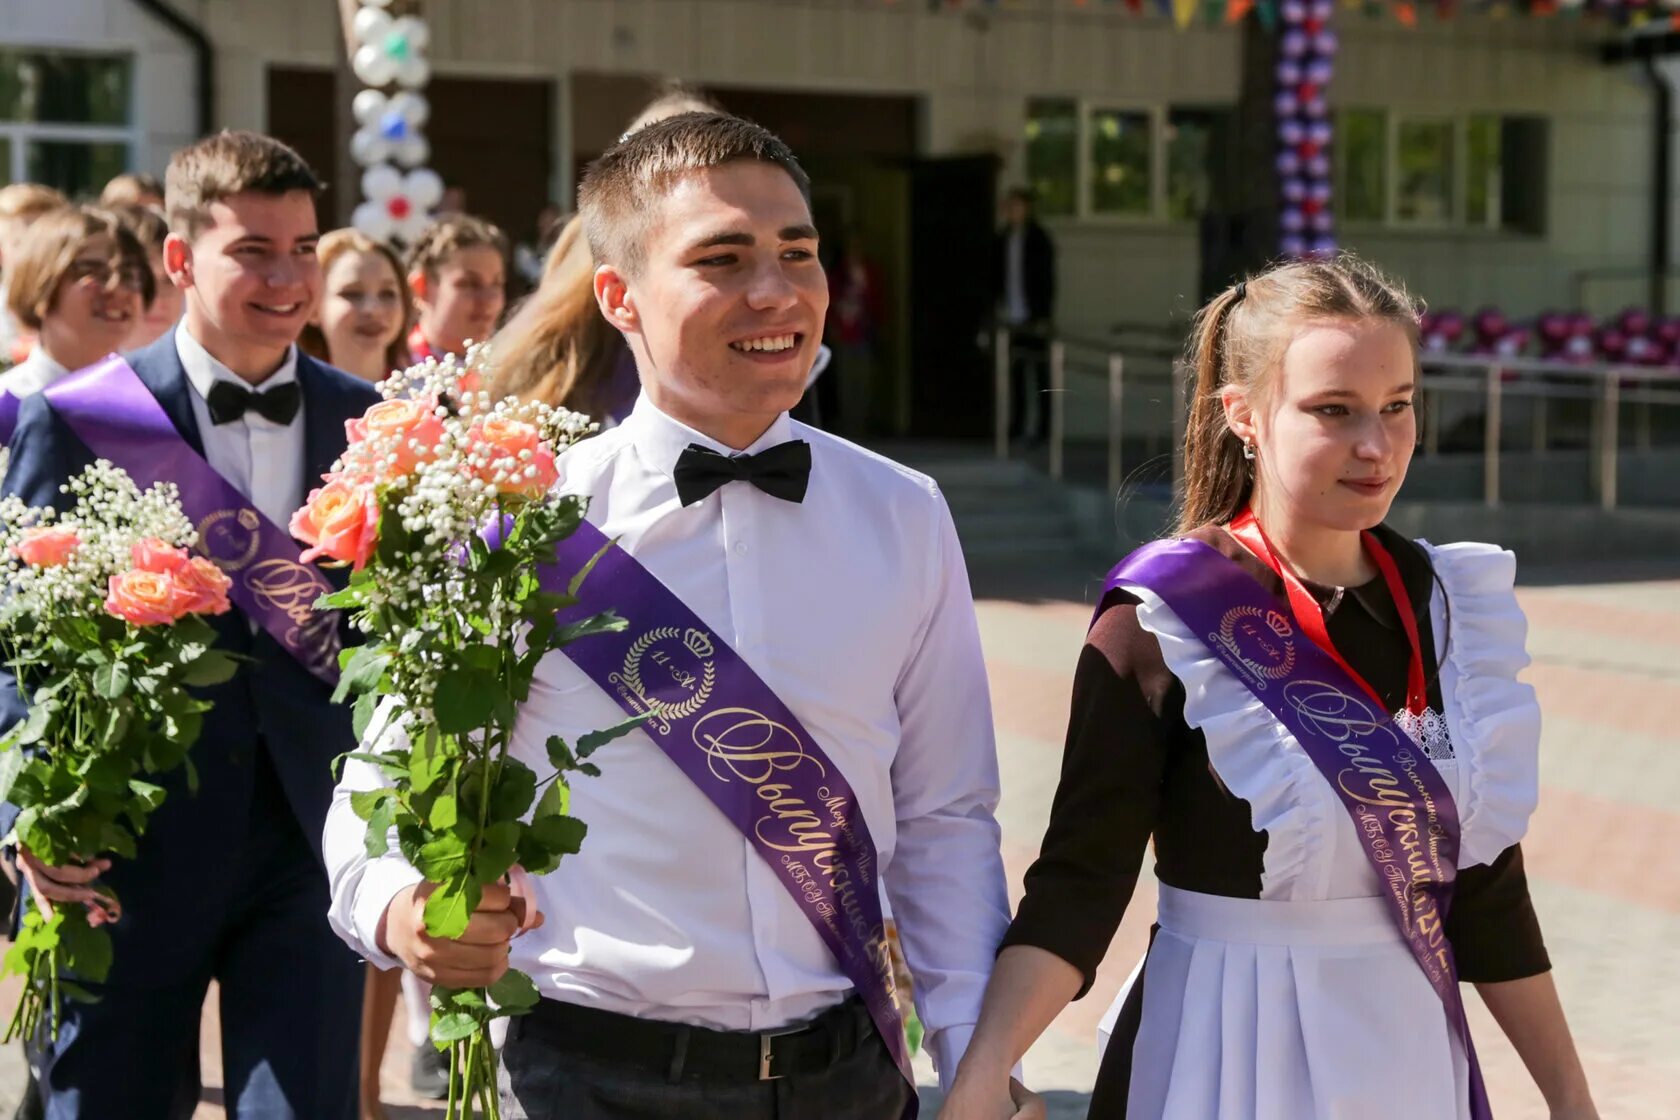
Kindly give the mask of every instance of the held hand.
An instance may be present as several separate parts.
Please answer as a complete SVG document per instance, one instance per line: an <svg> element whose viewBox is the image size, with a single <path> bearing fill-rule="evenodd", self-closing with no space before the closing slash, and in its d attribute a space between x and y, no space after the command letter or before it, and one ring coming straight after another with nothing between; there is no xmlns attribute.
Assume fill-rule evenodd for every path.
<svg viewBox="0 0 1680 1120"><path fill-rule="evenodd" d="M1045 1120L1047 1113L1043 1098L1027 1089L1016 1079L1010 1077L1006 1093L988 1078L985 1085L980 1077L964 1077L960 1075L940 1110L937 1120Z"/></svg>
<svg viewBox="0 0 1680 1120"><path fill-rule="evenodd" d="M1591 1101L1583 1104L1565 1107L1554 1108L1550 1110L1550 1120L1600 1120L1599 1113Z"/></svg>
<svg viewBox="0 0 1680 1120"><path fill-rule="evenodd" d="M521 899L517 904L510 888L501 884L485 885L480 902L458 939L436 939L425 931L424 906L434 886L427 882L399 891L387 907L380 933L380 948L396 957L419 978L437 986L460 989L491 986L508 970L509 943L526 922L527 907ZM537 928L544 920L539 912L527 928Z"/></svg>
<svg viewBox="0 0 1680 1120"><path fill-rule="evenodd" d="M81 904L86 907L88 924L95 927L120 920L121 908L117 900L101 891L98 877L111 867L110 860L99 858L82 865L51 866L44 863L20 844L17 854L18 868L43 915L51 918L55 903Z"/></svg>

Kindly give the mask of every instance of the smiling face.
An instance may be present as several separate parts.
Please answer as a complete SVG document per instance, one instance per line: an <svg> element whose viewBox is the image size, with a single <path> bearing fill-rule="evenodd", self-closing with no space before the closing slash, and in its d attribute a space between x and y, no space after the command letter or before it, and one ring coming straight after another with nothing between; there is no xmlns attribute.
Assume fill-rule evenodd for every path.
<svg viewBox="0 0 1680 1120"><path fill-rule="evenodd" d="M186 292L186 326L211 355L245 379L256 384L277 368L314 310L322 279L315 246L319 238L313 197L305 190L276 195L246 191L208 205L209 222L191 241L173 234L165 244L165 263L171 279Z"/></svg>
<svg viewBox="0 0 1680 1120"><path fill-rule="evenodd" d="M387 348L398 338L403 328L403 305L400 282L389 261L379 253L350 250L339 254L326 271L317 319L333 364L356 372L367 364L366 357L375 359L371 368L381 365Z"/></svg>
<svg viewBox="0 0 1680 1120"><path fill-rule="evenodd" d="M1231 430L1255 448L1256 473L1255 510L1264 525L1292 525L1315 530L1356 531L1373 527L1384 519L1405 477L1417 437L1414 357L1410 341L1401 327L1386 321L1319 320L1303 324L1294 334L1277 369L1264 383L1260 401L1250 402L1239 388L1226 387L1223 397Z"/></svg>
<svg viewBox="0 0 1680 1120"><path fill-rule="evenodd" d="M121 269L112 237L100 235L88 239L79 250L54 292L41 324L40 340L48 355L68 369L79 369L120 348L143 312L142 282L139 276Z"/></svg>
<svg viewBox="0 0 1680 1120"><path fill-rule="evenodd" d="M827 280L817 258L818 239L806 201L791 176L779 166L751 160L739 160L681 176L662 197L643 234L641 262L632 275L605 264L596 273L596 292L606 318L623 331L637 359L645 392L660 410L730 446L744 449L799 400L818 350L828 299Z"/></svg>

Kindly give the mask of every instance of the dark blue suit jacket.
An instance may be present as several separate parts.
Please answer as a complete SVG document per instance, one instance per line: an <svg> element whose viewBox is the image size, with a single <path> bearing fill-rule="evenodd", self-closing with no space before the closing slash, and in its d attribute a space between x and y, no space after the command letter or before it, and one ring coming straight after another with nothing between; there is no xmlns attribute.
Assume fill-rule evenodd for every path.
<svg viewBox="0 0 1680 1120"><path fill-rule="evenodd" d="M117 964L111 978L169 983L203 967L213 950L223 917L261 884L239 882L238 857L246 843L252 813L289 809L319 861L323 822L334 784L330 762L354 746L348 709L330 702L331 689L303 667L263 629L253 631L246 615L236 607L214 621L220 647L254 658L229 683L202 691L214 704L192 753L201 785L195 796L187 791L184 770L165 776L168 799L154 815L134 861L116 860L106 878L122 900L125 916L114 928ZM53 410L43 394L22 402L3 489L35 505L68 505L59 485L92 463L94 456ZM380 398L371 385L299 353L297 363L305 433L304 493L313 488L345 447L345 423ZM203 447L190 401L190 387L172 332L128 359L190 446L202 454ZM8 728L25 714L10 674L0 669L0 728ZM17 809L6 805L0 832L8 831ZM328 580L342 587L344 573L328 569Z"/></svg>

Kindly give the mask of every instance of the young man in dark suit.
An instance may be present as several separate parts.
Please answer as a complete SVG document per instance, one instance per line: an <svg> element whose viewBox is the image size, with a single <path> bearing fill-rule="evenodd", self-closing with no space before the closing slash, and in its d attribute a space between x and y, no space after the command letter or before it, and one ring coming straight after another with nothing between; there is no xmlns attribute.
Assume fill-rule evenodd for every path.
<svg viewBox="0 0 1680 1120"><path fill-rule="evenodd" d="M1025 187L1010 190L1004 206L1005 224L995 238L995 298L1002 322L1013 332L1011 371L1011 436L1023 435L1042 441L1048 437L1048 333L1053 329L1056 287L1054 242L1034 214L1032 192Z"/></svg>
<svg viewBox="0 0 1680 1120"><path fill-rule="evenodd" d="M200 788L191 794L180 770L163 779L169 793L133 860L95 859L85 867L47 868L25 850L15 853L30 890L65 904L85 899L96 881L110 885L122 900L122 916L112 928L116 960L95 1004L66 1004L58 1039L34 1039L30 1054L49 1120L175 1120L190 1115L196 1100L200 1009L210 980L219 982L225 1098L229 1115L242 1120L348 1120L354 1113L361 970L327 925L328 886L318 847L332 788L331 760L354 746L348 711L330 702L331 687L270 631L277 626L237 608L215 620L219 645L249 658L234 679L203 694L214 703L193 753ZM294 342L313 309L320 288L315 204L321 183L300 156L278 141L252 133L223 132L176 153L168 169L165 271L187 298L180 326L128 360L186 444L247 501L236 521L282 526L345 446L345 422L379 399L366 383L300 353ZM21 409L4 490L35 504L64 504L59 486L95 459L48 394L32 396ZM0 676L0 728L25 714L11 678ZM335 636L330 623L306 629L328 654Z"/></svg>

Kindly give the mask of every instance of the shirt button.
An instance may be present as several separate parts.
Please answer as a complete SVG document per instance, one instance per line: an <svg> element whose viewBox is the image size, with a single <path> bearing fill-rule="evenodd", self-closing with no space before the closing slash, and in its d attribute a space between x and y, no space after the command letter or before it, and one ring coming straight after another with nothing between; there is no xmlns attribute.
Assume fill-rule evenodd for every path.
<svg viewBox="0 0 1680 1120"><path fill-rule="evenodd" d="M733 545L733 551L736 555L740 556L745 554L747 550L747 546L745 542L741 541L736 541Z"/></svg>

